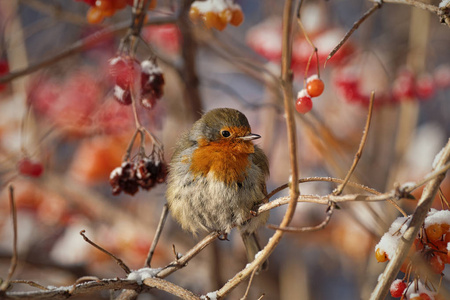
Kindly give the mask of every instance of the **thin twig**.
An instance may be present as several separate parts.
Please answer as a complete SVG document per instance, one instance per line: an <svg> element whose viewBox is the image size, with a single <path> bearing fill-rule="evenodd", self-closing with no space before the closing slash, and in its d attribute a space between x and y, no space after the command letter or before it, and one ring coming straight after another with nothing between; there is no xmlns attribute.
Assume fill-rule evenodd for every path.
<svg viewBox="0 0 450 300"><path fill-rule="evenodd" d="M285 232L294 233L309 232L321 230L327 226L330 220L336 206L335 202L330 202L326 212L327 214L325 219L319 224L315 226L305 227L287 227L281 228L275 225L269 224L267 227L271 229L277 230L281 230Z"/></svg>
<svg viewBox="0 0 450 300"><path fill-rule="evenodd" d="M156 276L159 278L164 278L171 274L177 270L183 267L195 256L212 242L218 238L220 234L217 232L211 232L186 253L184 255L172 262L160 271Z"/></svg>
<svg viewBox="0 0 450 300"><path fill-rule="evenodd" d="M437 6L425 3L421 1L413 0L383 0L384 3L401 4L413 6L421 9L426 10L433 13L438 13L439 9ZM380 0L373 0L374 2L378 2Z"/></svg>
<svg viewBox="0 0 450 300"><path fill-rule="evenodd" d="M336 52L340 49L347 40L360 25L371 15L378 9L382 7L382 1L376 1L372 7L358 20L354 23L352 27L344 36L335 48L331 51L326 60L324 65L325 67L328 61L328 60L332 58Z"/></svg>
<svg viewBox="0 0 450 300"><path fill-rule="evenodd" d="M146 266L151 267L151 260L153 256L156 247L163 229L168 213L168 207L167 203L165 204L164 204L160 219L158 225L155 235L148 253L145 263Z"/></svg>
<svg viewBox="0 0 450 300"><path fill-rule="evenodd" d="M369 105L369 109L363 134L361 140L358 151L355 155L352 165L349 170L345 178L344 177L344 182L339 185L333 192L334 195L340 195L348 182L356 167L362 155L364 147L366 143L370 126L372 116L375 93L373 90L371 93Z"/></svg>
<svg viewBox="0 0 450 300"><path fill-rule="evenodd" d="M315 54L317 63L317 74L320 79L320 72L319 63L318 50L317 48L309 37L301 21L300 13L302 4L303 4L303 0L300 0L297 9L297 18L298 24L302 31L306 40L313 50L313 52L310 56L307 63L305 70L305 83L306 85L306 80L309 69L310 63L314 54Z"/></svg>
<svg viewBox="0 0 450 300"><path fill-rule="evenodd" d="M12 71L3 76L0 77L0 84L7 83L22 76L27 75L54 64L73 55L89 49L102 42L106 39L109 39L112 35L120 33L126 30L129 25L129 20L124 22L118 23L110 27L100 30L89 36L74 43L66 49L58 53L53 55L23 69ZM155 25L172 23L176 22L176 18L172 17L163 17L159 18L154 18L146 25Z"/></svg>
<svg viewBox="0 0 450 300"><path fill-rule="evenodd" d="M27 280L11 280L10 283L19 283L26 284L30 286L35 287L41 290L50 290L46 287L41 285L33 281Z"/></svg>
<svg viewBox="0 0 450 300"><path fill-rule="evenodd" d="M176 296L182 299L191 300L197 300L201 299L190 291L183 288L171 282L158 278L146 278L143 282L143 284L149 287L164 291Z"/></svg>
<svg viewBox="0 0 450 300"><path fill-rule="evenodd" d="M130 274L131 272L131 271L127 265L120 259L118 258L114 255L100 246L91 241L90 239L86 237L85 232L85 230L81 230L80 233L86 242L87 242L99 250L103 252L113 258L120 267L124 270L126 274Z"/></svg>
<svg viewBox="0 0 450 300"><path fill-rule="evenodd" d="M249 291L255 274L257 270L258 269L254 269L251 275L245 292L243 296L240 300L245 300L248 296Z"/></svg>
<svg viewBox="0 0 450 300"><path fill-rule="evenodd" d="M17 250L17 214L16 207L14 199L14 187L11 185L9 185L9 196L11 213L13 228L13 254L11 260L10 266L6 280L0 285L0 291L4 291L8 288L9 284L10 281L14 274L15 270L17 266L17 261L18 257Z"/></svg>

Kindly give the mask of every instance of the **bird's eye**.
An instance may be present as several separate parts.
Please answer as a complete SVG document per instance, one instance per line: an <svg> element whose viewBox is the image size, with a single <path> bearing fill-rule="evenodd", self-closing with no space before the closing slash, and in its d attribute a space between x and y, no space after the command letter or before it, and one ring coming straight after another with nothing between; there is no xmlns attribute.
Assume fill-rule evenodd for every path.
<svg viewBox="0 0 450 300"><path fill-rule="evenodd" d="M226 138L230 136L232 134L228 131L226 130L222 130L224 131L221 131L221 135Z"/></svg>

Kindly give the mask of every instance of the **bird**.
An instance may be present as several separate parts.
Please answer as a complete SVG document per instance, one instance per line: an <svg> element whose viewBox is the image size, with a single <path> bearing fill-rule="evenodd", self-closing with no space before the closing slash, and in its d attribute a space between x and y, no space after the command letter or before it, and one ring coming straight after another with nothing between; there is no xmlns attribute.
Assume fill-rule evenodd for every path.
<svg viewBox="0 0 450 300"><path fill-rule="evenodd" d="M258 205L267 202L266 180L269 175L269 164L268 159L261 148L253 143L260 135L251 132L251 128L245 115L236 109L228 108L217 108L207 112L193 124L192 128L181 136L176 145L169 167L166 197L170 213L183 229L197 235L198 231L218 232L224 240L235 225L239 229L246 251L248 262L252 262L257 254L261 249L256 232L259 227L264 226L270 216L268 211L252 216L253 209ZM261 267L267 269L267 261Z"/></svg>

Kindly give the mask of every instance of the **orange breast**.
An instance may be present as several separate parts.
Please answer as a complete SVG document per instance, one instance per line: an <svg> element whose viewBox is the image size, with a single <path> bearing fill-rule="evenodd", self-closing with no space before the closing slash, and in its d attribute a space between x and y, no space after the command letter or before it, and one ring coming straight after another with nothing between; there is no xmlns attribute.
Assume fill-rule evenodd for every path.
<svg viewBox="0 0 450 300"><path fill-rule="evenodd" d="M209 142L205 140L200 140L198 149L195 150L193 154L190 168L195 176L206 176L211 172L216 179L229 184L245 181L244 180L247 174L247 169L249 165L249 160L248 156L250 153L254 153L254 148L253 143L236 140L232 141L228 140L221 140L213 142Z"/></svg>

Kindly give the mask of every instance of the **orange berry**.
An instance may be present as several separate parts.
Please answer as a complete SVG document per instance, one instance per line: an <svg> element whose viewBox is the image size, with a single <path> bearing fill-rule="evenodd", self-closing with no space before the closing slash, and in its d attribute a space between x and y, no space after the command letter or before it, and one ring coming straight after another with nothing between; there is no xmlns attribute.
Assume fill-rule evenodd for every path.
<svg viewBox="0 0 450 300"><path fill-rule="evenodd" d="M376 251L375 255L378 262L384 262L388 260L388 257L387 254L384 252L385 251L379 248L377 248Z"/></svg>
<svg viewBox="0 0 450 300"><path fill-rule="evenodd" d="M410 298L409 300L424 300L419 296L415 296L417 297Z"/></svg>
<svg viewBox="0 0 450 300"><path fill-rule="evenodd" d="M229 23L233 16L233 12L229 9L225 9L219 13L219 17L222 22L225 23Z"/></svg>
<svg viewBox="0 0 450 300"><path fill-rule="evenodd" d="M438 240L442 237L443 231L441 226L439 225L441 224L432 224L425 228L426 235L428 240L433 242Z"/></svg>
<svg viewBox="0 0 450 300"><path fill-rule="evenodd" d="M152 10L156 8L157 4L157 0L151 0L151 1L148 7L148 10Z"/></svg>
<svg viewBox="0 0 450 300"><path fill-rule="evenodd" d="M430 296L428 294L424 293L420 293L420 298L423 300L431 300Z"/></svg>
<svg viewBox="0 0 450 300"><path fill-rule="evenodd" d="M218 17L216 13L210 11L208 12L202 16L202 18L206 27L209 29L213 27L216 27L216 25L218 21Z"/></svg>
<svg viewBox="0 0 450 300"><path fill-rule="evenodd" d="M113 5L114 9L118 10L123 9L125 8L127 4L127 0L115 0L113 3Z"/></svg>
<svg viewBox="0 0 450 300"><path fill-rule="evenodd" d="M219 15L217 15L215 26L216 29L220 31L224 30L226 28L227 24L227 22L225 22L221 19Z"/></svg>
<svg viewBox="0 0 450 300"><path fill-rule="evenodd" d="M101 23L104 19L104 16L101 10L96 7L90 7L87 13L87 19L88 23L93 24L97 24Z"/></svg>
<svg viewBox="0 0 450 300"><path fill-rule="evenodd" d="M443 271L445 267L445 263L444 263L439 255L434 255L436 256L432 256L429 261L431 268L436 274L441 274Z"/></svg>
<svg viewBox="0 0 450 300"><path fill-rule="evenodd" d="M244 15L241 9L235 9L237 10L233 10L233 14L231 20L230 19L229 23L234 26L238 26L242 23L244 19Z"/></svg>
<svg viewBox="0 0 450 300"><path fill-rule="evenodd" d="M317 97L321 95L323 93L324 89L324 85L323 81L319 78L315 78L311 80L308 80L307 83L306 87L308 94L312 97Z"/></svg>
<svg viewBox="0 0 450 300"><path fill-rule="evenodd" d="M199 11L198 8L191 6L189 13L189 17L191 21L195 23L199 20L201 16Z"/></svg>

